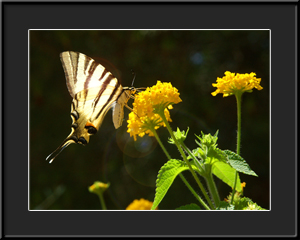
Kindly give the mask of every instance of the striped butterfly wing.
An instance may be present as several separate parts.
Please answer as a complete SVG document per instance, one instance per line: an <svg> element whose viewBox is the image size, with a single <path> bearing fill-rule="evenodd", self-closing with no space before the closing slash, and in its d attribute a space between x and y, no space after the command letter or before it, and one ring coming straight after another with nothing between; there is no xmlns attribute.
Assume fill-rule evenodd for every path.
<svg viewBox="0 0 300 240"><path fill-rule="evenodd" d="M123 107L127 105L128 100L135 91L135 88L123 88L118 80L108 71L101 65L97 63L91 58L81 53L69 51L61 53L60 56L65 73L68 91L73 98L71 106L71 116L72 120L71 131L69 135L56 150L47 157L46 160L51 159L50 164L62 150L72 143L77 143L85 145L89 142L90 135L94 134L98 131L107 112L113 107L113 120L115 128L121 127L124 113Z"/></svg>
<svg viewBox="0 0 300 240"><path fill-rule="evenodd" d="M71 96L74 98L75 94L81 91L86 89L95 87L102 86L102 84L110 84L114 87L119 81L108 71L100 64L91 58L81 53L69 51L60 53L61 62L63 66L66 78L67 87Z"/></svg>
<svg viewBox="0 0 300 240"><path fill-rule="evenodd" d="M132 97L132 96L136 91L137 90L133 87L128 87L130 88L124 87L122 93L117 100L113 108L113 122L116 129L120 127L122 124L124 117L124 106L125 106L132 111L134 111L129 107L128 107L127 103L130 97L131 99Z"/></svg>

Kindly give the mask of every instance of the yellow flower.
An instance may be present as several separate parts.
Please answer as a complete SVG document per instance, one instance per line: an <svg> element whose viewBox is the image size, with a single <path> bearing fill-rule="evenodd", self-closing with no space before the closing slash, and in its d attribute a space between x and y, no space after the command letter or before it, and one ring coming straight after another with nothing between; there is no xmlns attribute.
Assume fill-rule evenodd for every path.
<svg viewBox="0 0 300 240"><path fill-rule="evenodd" d="M135 200L130 204L129 205L126 209L127 210L151 210L151 208L153 204L153 202L151 202L142 198L139 200Z"/></svg>
<svg viewBox="0 0 300 240"><path fill-rule="evenodd" d="M246 186L246 182L242 182L244 183L241 183L241 190L242 188L241 194L243 192L243 188ZM232 187L232 189L233 189L233 188Z"/></svg>
<svg viewBox="0 0 300 240"><path fill-rule="evenodd" d="M243 188L246 186L246 182L242 182L244 183L241 183L242 192L243 192Z"/></svg>
<svg viewBox="0 0 300 240"><path fill-rule="evenodd" d="M133 112L129 113L128 128L127 132L136 140L136 136L143 137L146 133L150 136L154 136L152 130L160 127L165 125L162 119L159 114L165 113L164 114L167 120L167 121L171 122L170 114L168 109L173 109L172 104L176 104L182 101L179 96L178 90L169 83L162 83L161 81L157 81L157 84L135 95L135 99L133 105Z"/></svg>
<svg viewBox="0 0 300 240"><path fill-rule="evenodd" d="M104 182L95 181L94 184L89 187L89 191L98 195L103 193L109 186L109 182L108 184L102 183Z"/></svg>
<svg viewBox="0 0 300 240"><path fill-rule="evenodd" d="M214 96L215 96L219 93L223 93L223 97L226 97L234 94L238 92L252 92L252 89L255 88L259 90L263 89L260 85L261 78L255 78L256 74L252 72L249 75L248 73L242 74L237 73L237 74L226 71L224 77L222 78L217 78L217 83L213 83L212 85L213 87L217 87L217 91L210 93Z"/></svg>

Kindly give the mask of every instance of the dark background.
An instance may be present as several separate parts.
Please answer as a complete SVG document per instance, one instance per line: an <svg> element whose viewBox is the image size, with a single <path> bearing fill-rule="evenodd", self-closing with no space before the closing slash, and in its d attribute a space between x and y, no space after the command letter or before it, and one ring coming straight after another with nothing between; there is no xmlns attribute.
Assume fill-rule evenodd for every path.
<svg viewBox="0 0 300 240"><path fill-rule="evenodd" d="M160 168L168 160L154 138L148 137L139 138L135 143L127 132L127 122L129 110L125 109L125 121L119 129L115 130L112 121L111 111L109 111L98 133L90 139L90 143L85 147L73 144L67 148L50 164L44 160L64 139L70 132L71 120L70 116L71 98L66 87L64 72L59 57L60 52L71 50L86 54L105 66L120 80L123 86L131 86L132 80L131 68L136 72L135 87L145 87L155 85L157 80L170 83L179 90L182 101L170 111L172 120L171 126L175 131L178 126L182 131L190 128L186 144L191 149L197 147L194 134L209 133L213 134L219 129L218 148L236 151L236 102L234 96L224 98L220 94L214 97L210 94L217 88L211 87L218 77L223 77L225 71L240 73L255 72L261 80L262 90L244 94L242 101L242 124L241 155L259 177L240 174L241 181L247 183L243 193L263 208L269 209L270 177L269 132L270 102L270 30L125 30L71 30L29 30L29 145L30 149L29 156L29 209L58 210L101 209L98 197L88 192L88 188L95 181L110 182L110 187L104 195L108 209L124 209L135 199L143 198L153 201L155 193L155 183L157 174ZM192 202L198 203L178 177L161 203L158 208L170 210ZM161 128L157 132L173 158L181 158L175 146L167 143L168 134L166 129ZM226 198L232 188L216 179L221 199ZM199 189L187 170L184 174L194 189Z"/></svg>

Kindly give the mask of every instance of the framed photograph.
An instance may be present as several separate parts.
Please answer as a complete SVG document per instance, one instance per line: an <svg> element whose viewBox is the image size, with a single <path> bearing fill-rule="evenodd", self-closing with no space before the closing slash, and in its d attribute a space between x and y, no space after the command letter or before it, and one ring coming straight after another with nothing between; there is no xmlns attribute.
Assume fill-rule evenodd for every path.
<svg viewBox="0 0 300 240"><path fill-rule="evenodd" d="M295 226L297 201L295 132L296 124L296 64L296 4L212 4L206 3L142 4L138 3L24 4L3 3L3 138L3 236L85 236L89 237L120 236L226 236L293 236L298 232ZM289 204L280 199L280 192L289 192ZM274 221L283 213L287 221L283 223Z"/></svg>

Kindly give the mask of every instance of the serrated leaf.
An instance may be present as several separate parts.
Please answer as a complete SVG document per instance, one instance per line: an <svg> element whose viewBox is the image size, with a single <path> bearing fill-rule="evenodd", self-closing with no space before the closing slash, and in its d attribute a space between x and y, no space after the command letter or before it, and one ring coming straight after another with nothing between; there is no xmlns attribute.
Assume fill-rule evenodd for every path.
<svg viewBox="0 0 300 240"><path fill-rule="evenodd" d="M176 210L201 210L201 209L197 204L193 203L183 206L180 207L175 209Z"/></svg>
<svg viewBox="0 0 300 240"><path fill-rule="evenodd" d="M158 174L157 180L156 183L156 192L154 201L151 210L155 209L159 204L162 200L171 186L177 175L181 173L181 172L189 169L185 162L184 162L180 160L172 159L167 162L167 163L163 165ZM194 167L196 171L196 167L192 166Z"/></svg>
<svg viewBox="0 0 300 240"><path fill-rule="evenodd" d="M233 188L235 177L236 170L234 169L228 164L220 161L221 162L216 162L213 164L212 171L213 174L227 184L232 188ZM239 192L243 191L242 190L239 176L238 175L236 186L236 190Z"/></svg>
<svg viewBox="0 0 300 240"><path fill-rule="evenodd" d="M250 167L247 163L242 157L235 153L229 150L224 150L224 152L227 156L227 159L229 163L232 167L238 171L243 173L246 174L254 176L258 176Z"/></svg>

